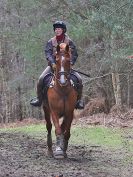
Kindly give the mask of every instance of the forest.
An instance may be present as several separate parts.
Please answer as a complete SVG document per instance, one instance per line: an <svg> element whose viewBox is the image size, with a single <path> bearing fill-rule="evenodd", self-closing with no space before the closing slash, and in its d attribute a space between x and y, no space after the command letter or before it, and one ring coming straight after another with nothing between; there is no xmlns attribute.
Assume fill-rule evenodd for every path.
<svg viewBox="0 0 133 177"><path fill-rule="evenodd" d="M0 177L102 177L133 177L133 0L0 0ZM61 104L53 104L60 108L60 116L64 115L62 120L57 119L56 112L48 110L44 118L44 113L41 107L34 107L30 105L30 100L36 96L36 88L38 79L41 74L48 65L45 55L45 48L47 41L55 35L53 28L53 23L58 20L64 21L67 27L67 33L76 46L78 53L78 58L72 69L85 74L80 73L83 83L83 98L86 106L83 110L74 110L76 101L76 95L73 102L67 102L67 107L65 101L71 101L71 99L66 99L66 93L63 98ZM75 90L69 86L69 98L76 94ZM70 90L74 91L75 94L71 94ZM50 113L51 113L52 120L50 122ZM66 50L68 56L70 50ZM52 98L49 104L54 102ZM70 127L72 119L73 118L72 126ZM57 87L53 89L58 90ZM61 112L61 105L63 111ZM67 58L65 53L65 59Z"/></svg>
<svg viewBox="0 0 133 177"><path fill-rule="evenodd" d="M108 112L115 106L121 108L125 107L129 109L133 108L133 0L82 0L61 0L22 0L1 0L0 3L0 123L4 123L13 122L17 120L21 121L26 118L33 117L39 119L43 119L43 114L41 108L33 108L30 104L30 99L36 96L36 84L40 75L47 65L47 61L45 57L44 50L47 41L54 36L53 23L57 20L63 20L67 26L67 33L74 42L78 50L79 57L73 68L90 75L89 78L83 75L82 76L84 88L83 96L89 106L89 101L98 100L104 101L104 106L108 108Z"/></svg>

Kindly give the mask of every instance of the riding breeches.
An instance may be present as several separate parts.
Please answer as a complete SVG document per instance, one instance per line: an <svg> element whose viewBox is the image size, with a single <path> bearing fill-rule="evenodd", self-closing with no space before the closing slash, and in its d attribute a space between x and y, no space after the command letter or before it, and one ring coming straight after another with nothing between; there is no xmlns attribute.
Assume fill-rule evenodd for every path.
<svg viewBox="0 0 133 177"><path fill-rule="evenodd" d="M49 73L52 72L51 68L52 67L48 66L46 68L40 76L38 82L43 85L43 81L45 76Z"/></svg>
<svg viewBox="0 0 133 177"><path fill-rule="evenodd" d="M40 76L37 83L37 96L39 100L42 100L43 96L44 80L45 76L51 72L51 68L52 67L48 66L46 68Z"/></svg>
<svg viewBox="0 0 133 177"><path fill-rule="evenodd" d="M71 73L71 78L74 82L77 90L79 92L81 92L83 87L82 80L82 79L78 72L72 70Z"/></svg>

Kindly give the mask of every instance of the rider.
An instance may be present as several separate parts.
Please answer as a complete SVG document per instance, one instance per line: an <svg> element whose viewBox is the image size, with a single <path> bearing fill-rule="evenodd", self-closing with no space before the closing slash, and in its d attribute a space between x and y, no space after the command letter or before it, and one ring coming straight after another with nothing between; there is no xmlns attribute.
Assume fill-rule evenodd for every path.
<svg viewBox="0 0 133 177"><path fill-rule="evenodd" d="M72 54L71 61L71 65L75 65L74 64L76 61L78 56L77 52L76 47L73 42L68 36L66 33L67 30L66 25L63 21L56 21L53 25L53 29L55 33L55 36L48 41L45 48L45 52L46 58L48 62L48 66L47 67L43 72L39 78L37 85L37 98L32 99L30 103L31 105L36 106L41 106L43 98L43 81L45 76L49 73L56 68L55 58L54 54L56 50L57 45L63 42L64 43L68 44L70 46ZM78 97L76 107L74 108L79 109L83 109L84 107L84 103L82 99L81 101L82 93L82 88L83 88L81 76L76 72L75 71L71 71L73 72L73 76L74 74L78 80L77 89L78 93Z"/></svg>

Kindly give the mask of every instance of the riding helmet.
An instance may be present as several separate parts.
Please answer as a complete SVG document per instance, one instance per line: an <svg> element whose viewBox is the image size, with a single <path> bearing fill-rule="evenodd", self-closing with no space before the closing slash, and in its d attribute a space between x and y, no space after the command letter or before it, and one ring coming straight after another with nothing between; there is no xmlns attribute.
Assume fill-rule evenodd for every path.
<svg viewBox="0 0 133 177"><path fill-rule="evenodd" d="M64 34L67 30L66 25L63 21L56 21L53 25L54 32L56 28L62 28L64 30Z"/></svg>

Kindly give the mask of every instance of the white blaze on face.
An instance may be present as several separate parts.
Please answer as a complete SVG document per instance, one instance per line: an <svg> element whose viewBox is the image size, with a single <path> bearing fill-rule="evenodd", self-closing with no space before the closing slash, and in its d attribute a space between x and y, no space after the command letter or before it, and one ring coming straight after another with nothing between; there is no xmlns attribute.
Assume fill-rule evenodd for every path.
<svg viewBox="0 0 133 177"><path fill-rule="evenodd" d="M61 84L65 84L66 81L65 78L64 74L61 74L60 80ZM65 58L64 57L63 55L61 58L61 72L64 72L63 62Z"/></svg>

